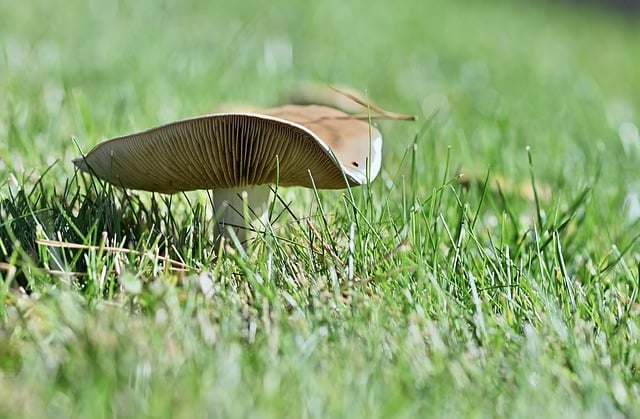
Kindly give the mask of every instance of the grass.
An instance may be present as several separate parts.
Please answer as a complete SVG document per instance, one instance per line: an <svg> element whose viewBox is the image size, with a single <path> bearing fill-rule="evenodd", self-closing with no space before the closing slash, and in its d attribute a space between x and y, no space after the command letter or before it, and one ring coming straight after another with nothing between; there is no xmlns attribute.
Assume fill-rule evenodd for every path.
<svg viewBox="0 0 640 419"><path fill-rule="evenodd" d="M0 413L3 417L74 416L109 417L425 417L636 417L640 412L638 193L637 168L640 97L638 29L634 19L596 9L508 1L399 3L365 2L199 2L55 2L29 7L0 4L0 139ZM371 186L345 192L278 189L270 225L258 234L245 252L231 249L220 255L212 245L211 209L206 193L166 196L119 190L75 173L70 160L103 139L214 110L222 103L276 104L297 81L310 79L355 86L386 109L419 115L418 123L380 122L385 140L383 172Z"/></svg>

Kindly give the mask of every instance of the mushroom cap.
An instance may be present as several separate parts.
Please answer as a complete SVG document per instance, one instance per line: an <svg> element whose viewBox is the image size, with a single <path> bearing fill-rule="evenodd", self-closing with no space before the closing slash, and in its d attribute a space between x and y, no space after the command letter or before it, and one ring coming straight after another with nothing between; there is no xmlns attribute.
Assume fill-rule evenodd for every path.
<svg viewBox="0 0 640 419"><path fill-rule="evenodd" d="M115 138L99 144L85 156L72 161L78 168L122 187L165 193L202 189L221 189L277 183L282 186L316 187L320 189L337 189L364 184L374 179L380 170L382 139L380 132L374 127L343 112L323 106L308 106L288 105L255 113L224 113L208 115L178 121L137 133Z"/></svg>

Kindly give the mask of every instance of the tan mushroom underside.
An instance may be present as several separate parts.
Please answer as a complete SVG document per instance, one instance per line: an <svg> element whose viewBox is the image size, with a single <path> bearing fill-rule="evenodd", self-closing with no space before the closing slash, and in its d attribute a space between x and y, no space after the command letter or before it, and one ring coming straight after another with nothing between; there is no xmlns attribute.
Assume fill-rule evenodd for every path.
<svg viewBox="0 0 640 419"><path fill-rule="evenodd" d="M367 162L371 151L369 179L374 179L380 167L381 134L366 122L350 119L348 115L334 109L318 106L290 106L266 110L263 114L217 114L182 120L142 132L113 139L100 144L84 157L73 161L81 169L123 187L165 193L199 189L223 189L279 182L283 186L297 185L324 189L346 188L345 177L352 186L365 183Z"/></svg>

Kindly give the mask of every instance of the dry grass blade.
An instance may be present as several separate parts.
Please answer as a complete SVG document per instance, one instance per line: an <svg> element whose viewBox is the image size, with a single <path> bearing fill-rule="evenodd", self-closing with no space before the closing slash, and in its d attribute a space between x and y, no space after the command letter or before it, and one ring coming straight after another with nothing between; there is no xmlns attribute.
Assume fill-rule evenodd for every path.
<svg viewBox="0 0 640 419"><path fill-rule="evenodd" d="M138 256L144 256L146 253L137 250L108 246L99 246L87 245L51 240L40 239L35 241L37 244L49 247L83 250L92 250L96 251L103 250L109 252L123 254L132 254ZM181 271L196 270L196 269L182 262L174 260L166 256L158 255L157 254L153 257L159 260L170 264L173 271Z"/></svg>
<svg viewBox="0 0 640 419"><path fill-rule="evenodd" d="M45 274L57 277L81 277L87 275L87 273L83 272L68 271L56 270L46 269L42 269L39 271Z"/></svg>
<svg viewBox="0 0 640 419"><path fill-rule="evenodd" d="M333 260L338 263L343 270L346 270L346 264L342 260L326 243L326 242L320 233L311 222L310 220L307 220L307 224L316 239L321 245L324 252L316 247L313 242L307 239L308 243L315 252L319 255L326 253L330 255Z"/></svg>
<svg viewBox="0 0 640 419"><path fill-rule="evenodd" d="M357 119L380 119L403 120L407 120L412 121L416 120L416 117L412 115L406 115L387 111L365 101L350 93L341 90L333 86L327 86L332 90L373 112L362 114L356 114L350 115L350 118Z"/></svg>
<svg viewBox="0 0 640 419"><path fill-rule="evenodd" d="M630 307L631 310L633 311L634 315L640 313L640 304L631 300L630 298L624 296L617 293L615 295L618 300L624 304Z"/></svg>
<svg viewBox="0 0 640 419"><path fill-rule="evenodd" d="M0 263L0 271L11 272L15 270L16 268L15 266L7 263L1 262Z"/></svg>
<svg viewBox="0 0 640 419"><path fill-rule="evenodd" d="M395 247L386 253L377 261L369 266L369 271L374 269L374 267L379 265L388 260L397 254L412 250L409 244L409 240L410 239L406 238ZM395 276L399 274L404 274L407 272L413 271L417 269L417 265L412 265L401 269L390 271L367 278L365 283Z"/></svg>

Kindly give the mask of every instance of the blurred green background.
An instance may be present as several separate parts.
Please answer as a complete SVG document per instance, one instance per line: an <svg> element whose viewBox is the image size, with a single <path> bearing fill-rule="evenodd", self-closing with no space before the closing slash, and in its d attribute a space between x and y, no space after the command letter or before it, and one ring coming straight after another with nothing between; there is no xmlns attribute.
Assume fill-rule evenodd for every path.
<svg viewBox="0 0 640 419"><path fill-rule="evenodd" d="M42 412L104 417L142 413L191 417L207 408L244 416L261 409L264 416L422 416L537 416L582 417L637 416L640 387L638 383L637 227L640 214L640 133L640 17L626 9L589 2L442 0L420 1L152 1L0 1L0 218L7 237L0 268L7 277L19 272L37 282L30 297L4 286L0 299L0 417L5 405L25 416L43 416ZM237 104L271 106L282 102L301 80L355 87L383 109L417 115L418 122L380 121L384 142L383 171L370 190L372 198L355 219L372 226L355 235L355 252L350 250L351 209L336 191L314 200L310 191L284 191L294 214L308 215L336 245L336 249L365 276L344 295L345 271L331 254L307 252L307 229L283 228L297 251L274 253L265 245L255 258L208 259L209 249L200 249L193 262L206 272L183 282L161 270L145 255L160 252L154 229L113 227L119 241L130 232L142 257L131 254L126 271L109 274L115 268L116 252L95 257L89 245L101 245L103 225L86 209L98 193L73 180L72 159L104 139ZM66 228L60 241L84 238L73 262L86 263L86 287L36 270L58 251L34 240L59 235L46 221L55 219ZM486 175L512 183L503 196L443 184L461 171L482 183ZM149 225L190 232L190 208L177 198L165 221L140 207ZM515 185L530 185L529 146L539 188L550 192L539 206ZM112 222L111 194L96 212ZM215 296L205 298L198 280L206 279ZM31 254L12 252L19 240ZM318 216L318 202L323 203L328 215ZM415 182L408 176L416 156ZM277 278L263 283L264 271Z"/></svg>
<svg viewBox="0 0 640 419"><path fill-rule="evenodd" d="M610 181L630 174L636 163L627 161L618 133L624 122L636 124L640 95L638 31L637 18L582 4L511 1L422 1L418 2L342 1L205 2L193 1L124 2L107 3L88 1L13 3L4 1L0 6L0 37L2 44L0 87L0 156L7 171L40 170L57 160L64 164L54 170L69 175L72 171L70 160L79 153L70 138L75 136L84 151L103 139L180 118L211 112L221 103L247 103L260 106L273 105L301 79L348 85L366 92L371 101L390 109L420 116L418 124L385 124L387 160L395 161L423 125L431 130L425 165L435 165L450 145L455 165L482 173L489 167L498 174L525 177L525 146L530 145L543 177L555 182L585 178L601 167L611 174ZM424 122L435 113L433 123Z"/></svg>

